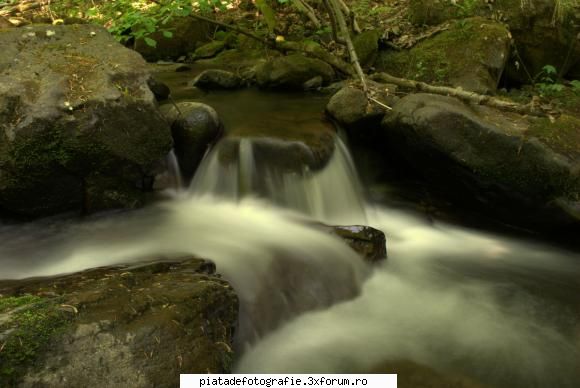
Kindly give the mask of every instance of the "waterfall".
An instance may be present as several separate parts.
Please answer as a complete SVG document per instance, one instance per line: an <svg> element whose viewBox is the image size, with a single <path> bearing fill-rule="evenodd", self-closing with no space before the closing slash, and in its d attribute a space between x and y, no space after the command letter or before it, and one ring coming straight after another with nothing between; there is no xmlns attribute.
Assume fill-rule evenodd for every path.
<svg viewBox="0 0 580 388"><path fill-rule="evenodd" d="M173 148L167 156L168 171L174 183L174 189L179 192L183 187L181 171L177 157Z"/></svg>
<svg viewBox="0 0 580 388"><path fill-rule="evenodd" d="M281 207L295 210L321 221L332 224L366 224L365 206L360 184L353 161L345 145L339 137L335 137L335 145L333 154L325 167L315 172L306 165L299 171L287 171L277 166L270 165L267 160L258 162L254 154L254 140L249 138L234 139L230 138L223 139L204 159L192 181L190 191L194 197L209 195L235 201L248 197L255 196ZM232 152L232 143L237 149Z"/></svg>

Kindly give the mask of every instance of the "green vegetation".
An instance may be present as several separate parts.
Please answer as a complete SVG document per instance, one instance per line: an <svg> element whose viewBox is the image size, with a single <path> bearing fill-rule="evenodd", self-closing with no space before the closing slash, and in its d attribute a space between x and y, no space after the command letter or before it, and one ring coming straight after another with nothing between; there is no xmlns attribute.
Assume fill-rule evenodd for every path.
<svg viewBox="0 0 580 388"><path fill-rule="evenodd" d="M0 297L0 313L3 313L7 311L21 306L35 303L40 301L42 299L36 296L30 295L26 295L22 296L14 297L15 296L8 297Z"/></svg>
<svg viewBox="0 0 580 388"><path fill-rule="evenodd" d="M580 119L569 115L564 114L554 121L547 118L539 118L534 120L526 135L536 137L541 140L555 150L573 159L580 157L578 146L580 143Z"/></svg>
<svg viewBox="0 0 580 388"><path fill-rule="evenodd" d="M18 311L12 313L8 321L0 325L0 333L7 334L0 353L0 381L9 386L15 383L18 379L37 358L39 351L50 345L51 340L56 335L64 330L70 319L67 314L59 309L59 301L55 299L50 300L28 295L20 297L10 297L0 298L0 311L7 311L16 307L21 307Z"/></svg>

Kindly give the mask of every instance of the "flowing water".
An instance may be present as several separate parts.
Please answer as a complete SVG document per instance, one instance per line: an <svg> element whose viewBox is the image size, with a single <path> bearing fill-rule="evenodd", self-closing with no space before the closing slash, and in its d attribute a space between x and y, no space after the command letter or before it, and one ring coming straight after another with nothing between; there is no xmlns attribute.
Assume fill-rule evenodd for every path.
<svg viewBox="0 0 580 388"><path fill-rule="evenodd" d="M206 157L192 184L191 193L144 210L109 215L82 222L47 220L25 225L0 225L0 278L18 278L76 271L80 269L152 257L160 253L192 253L215 261L219 272L230 280L240 295L243 310L238 337L240 356L235 369L240 372L364 372L390 360L410 360L446 373L462 375L492 387L576 387L580 379L580 255L553 247L430 221L421 215L365 202L347 149L338 141L333 157L323 170L290 176L270 170L263 176L266 190L253 197L256 169L251 142L240 142L239 158L230 168L220 164L219 147ZM318 221L354 224L364 222L385 231L387 237L389 260L371 269L340 241L312 226ZM220 99L225 120L240 113L227 106L241 97L231 94ZM271 97L254 95L253 113L270 107ZM281 109L277 113L282 121L296 116ZM303 278L299 285L284 280L288 276ZM313 104L306 99L301 103L310 108ZM276 103L284 107L283 95ZM321 120L318 115L306 119Z"/></svg>

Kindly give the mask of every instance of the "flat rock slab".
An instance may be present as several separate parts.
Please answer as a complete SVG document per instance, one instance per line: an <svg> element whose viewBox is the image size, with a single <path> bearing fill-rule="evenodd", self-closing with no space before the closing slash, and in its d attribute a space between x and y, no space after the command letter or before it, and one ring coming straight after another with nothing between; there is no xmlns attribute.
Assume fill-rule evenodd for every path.
<svg viewBox="0 0 580 388"><path fill-rule="evenodd" d="M10 386L27 387L61 386L65 381L67 386L93 386L97 381L99 386L116 387L178 387L180 373L228 373L232 364L232 339L238 312L238 299L232 287L215 272L215 264L204 260L190 257L175 258L131 266L122 265L93 269L59 277L0 281L0 341L2 348L0 355L0 381Z"/></svg>

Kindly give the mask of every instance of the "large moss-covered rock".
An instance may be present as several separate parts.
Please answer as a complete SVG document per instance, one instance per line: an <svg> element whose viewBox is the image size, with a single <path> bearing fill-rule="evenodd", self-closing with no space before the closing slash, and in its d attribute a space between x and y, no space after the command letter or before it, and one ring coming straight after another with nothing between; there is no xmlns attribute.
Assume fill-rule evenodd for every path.
<svg viewBox="0 0 580 388"><path fill-rule="evenodd" d="M26 216L38 216L71 210L99 210L103 208L137 206L143 201L143 191L149 190L150 170L155 163L166 155L172 144L169 128L157 109L154 96L147 84L150 77L145 61L136 53L118 44L104 28L90 25L50 26L43 25L3 31L0 36L3 54L0 58L0 211Z"/></svg>
<svg viewBox="0 0 580 388"><path fill-rule="evenodd" d="M577 225L580 221L580 119L564 115L552 122L547 118L529 118L497 111L486 107L467 106L455 98L426 94L415 94L403 98L395 105L392 113L383 120L385 141L392 151L420 170L436 183L444 187L453 198L470 197L486 205L488 209L512 223L526 224L539 229Z"/></svg>
<svg viewBox="0 0 580 388"><path fill-rule="evenodd" d="M580 31L580 3L573 1L541 0L531 0L527 1L513 0L497 1L492 3L478 0L462 0L455 2L444 0L411 0L409 10L410 20L416 24L436 25L452 19L459 19L472 16L481 16L494 19L506 23L513 37L517 53L509 62L507 76L520 82L530 83L535 76L548 64L556 67L563 76L569 73L571 78L580 73L577 69L580 65L580 46L578 42L578 35Z"/></svg>
<svg viewBox="0 0 580 388"><path fill-rule="evenodd" d="M395 52L391 51L382 52L377 64L377 68L394 75L431 83L447 84L480 93L489 93L495 91L509 56L510 44L510 34L503 24L477 17L457 22L449 29L438 34L427 40L421 42L409 50Z"/></svg>
<svg viewBox="0 0 580 388"><path fill-rule="evenodd" d="M152 61L168 59L176 59L187 55L195 51L198 46L209 41L212 33L212 29L211 24L188 17L179 17L173 19L167 24L161 27L172 32L172 37L168 38L164 36L162 31L156 32L150 35L149 38L155 40L156 44L154 47L147 44L144 39L137 39L134 44L134 49L144 56L148 61Z"/></svg>
<svg viewBox="0 0 580 388"><path fill-rule="evenodd" d="M58 277L0 281L0 336L2 347L0 354L0 385L18 387L58 386L65 382L67 386L92 386L97 380L100 386L139 386L174 387L179 385L179 373L226 373L230 371L233 357L232 342L238 314L238 299L231 286L217 275L213 263L191 257L175 258L154 263L100 268Z"/></svg>
<svg viewBox="0 0 580 388"><path fill-rule="evenodd" d="M257 69L257 82L261 87L286 89L295 90L303 90L305 83L318 76L322 77L323 84L328 84L334 77L334 71L330 65L320 60L306 57L300 54L293 54L289 56L274 58L261 65Z"/></svg>

